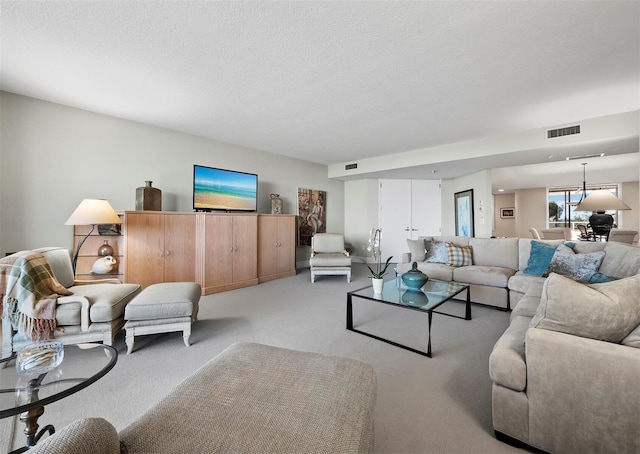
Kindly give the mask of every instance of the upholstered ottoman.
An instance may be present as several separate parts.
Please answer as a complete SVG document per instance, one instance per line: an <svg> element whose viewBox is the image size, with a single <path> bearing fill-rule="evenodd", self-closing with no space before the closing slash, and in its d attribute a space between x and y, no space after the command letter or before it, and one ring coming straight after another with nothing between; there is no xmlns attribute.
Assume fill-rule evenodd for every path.
<svg viewBox="0 0 640 454"><path fill-rule="evenodd" d="M198 304L201 294L201 286L194 282L173 282L150 285L126 305L124 316L126 322L124 326L126 333L127 354L133 352L134 336L179 331L183 331L184 345L189 346L189 339L191 332L191 323L197 320Z"/></svg>

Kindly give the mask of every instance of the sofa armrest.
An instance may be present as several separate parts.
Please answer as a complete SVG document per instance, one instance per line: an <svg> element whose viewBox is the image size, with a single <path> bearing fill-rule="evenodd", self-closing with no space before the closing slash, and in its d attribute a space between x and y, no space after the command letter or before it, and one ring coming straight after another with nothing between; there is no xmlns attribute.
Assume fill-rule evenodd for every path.
<svg viewBox="0 0 640 454"><path fill-rule="evenodd" d="M89 315L90 307L89 300L85 297L77 295L72 295L68 296L64 296L58 297L57 302L58 306L59 305L74 303L81 303L81 308L80 312L81 316L81 331L86 333L89 329L90 319L90 313Z"/></svg>
<svg viewBox="0 0 640 454"><path fill-rule="evenodd" d="M529 409L530 444L550 452L640 452L640 438L637 431L637 419L640 412L640 394L637 389L640 372L640 349L542 329L530 328L526 336L527 390Z"/></svg>
<svg viewBox="0 0 640 454"><path fill-rule="evenodd" d="M406 252L402 254L400 263L410 263L411 261L411 254L410 252Z"/></svg>
<svg viewBox="0 0 640 454"><path fill-rule="evenodd" d="M44 439L27 452L34 454L57 454L80 453L105 454L120 454L120 444L117 432L113 425L104 419L100 418L87 418L74 421L49 437Z"/></svg>
<svg viewBox="0 0 640 454"><path fill-rule="evenodd" d="M116 284L120 284L122 283L119 279L115 278L104 278L106 279L86 280L74 280L74 286L83 285L100 284L105 283Z"/></svg>

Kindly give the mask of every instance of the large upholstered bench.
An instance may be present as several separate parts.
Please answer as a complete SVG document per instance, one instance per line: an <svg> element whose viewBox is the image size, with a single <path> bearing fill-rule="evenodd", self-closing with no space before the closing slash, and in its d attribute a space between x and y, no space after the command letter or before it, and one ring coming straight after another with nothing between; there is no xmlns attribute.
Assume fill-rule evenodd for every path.
<svg viewBox="0 0 640 454"><path fill-rule="evenodd" d="M121 448L129 454L144 453L204 453L208 452L231 453L365 453L373 451L374 429L374 409L376 397L376 375L371 365L354 359L292 350L251 343L239 343L231 346L189 377L153 407L118 434L113 426L104 419L96 418L77 420L43 441L29 452L36 454L65 454L70 453L119 454Z"/></svg>

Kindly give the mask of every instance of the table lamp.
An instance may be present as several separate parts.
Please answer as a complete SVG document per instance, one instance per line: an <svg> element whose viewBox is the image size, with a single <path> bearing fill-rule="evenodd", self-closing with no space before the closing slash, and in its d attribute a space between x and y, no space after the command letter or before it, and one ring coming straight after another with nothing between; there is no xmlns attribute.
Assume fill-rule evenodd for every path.
<svg viewBox="0 0 640 454"><path fill-rule="evenodd" d="M78 206L65 223L65 225L92 225L91 229L87 235L79 242L72 261L73 271L75 275L77 261L80 249L86 240L94 230L96 225L107 224L121 224L121 220L108 201L103 199L84 199Z"/></svg>

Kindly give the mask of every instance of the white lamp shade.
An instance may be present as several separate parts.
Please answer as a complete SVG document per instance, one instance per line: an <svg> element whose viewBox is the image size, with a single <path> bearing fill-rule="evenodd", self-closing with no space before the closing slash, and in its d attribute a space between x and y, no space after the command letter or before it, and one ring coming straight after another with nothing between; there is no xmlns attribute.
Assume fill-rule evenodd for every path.
<svg viewBox="0 0 640 454"><path fill-rule="evenodd" d="M118 215L107 200L101 199L84 199L65 223L65 225L90 225L113 224L119 224L122 222Z"/></svg>
<svg viewBox="0 0 640 454"><path fill-rule="evenodd" d="M574 211L596 211L619 210L630 210L632 209L615 196L608 190L602 189L592 191L582 202L578 204Z"/></svg>

